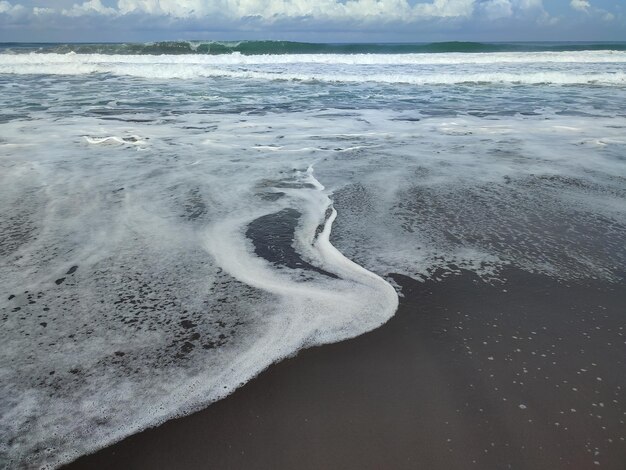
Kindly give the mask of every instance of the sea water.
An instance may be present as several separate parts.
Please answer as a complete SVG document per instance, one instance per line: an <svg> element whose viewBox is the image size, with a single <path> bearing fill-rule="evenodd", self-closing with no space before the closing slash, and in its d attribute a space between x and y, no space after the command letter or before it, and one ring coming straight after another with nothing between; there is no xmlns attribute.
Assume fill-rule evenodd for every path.
<svg viewBox="0 0 626 470"><path fill-rule="evenodd" d="M396 272L419 280L464 269L474 271L489 282L497 282L500 269L509 265L568 281L592 278L623 283L626 249L626 44L468 44L330 45L263 41L135 44L4 44L0 49L0 416L0 460L10 467L53 467L168 419L190 413L232 392L272 363L305 347L351 338L380 326L396 312L399 293L391 275Z"/></svg>

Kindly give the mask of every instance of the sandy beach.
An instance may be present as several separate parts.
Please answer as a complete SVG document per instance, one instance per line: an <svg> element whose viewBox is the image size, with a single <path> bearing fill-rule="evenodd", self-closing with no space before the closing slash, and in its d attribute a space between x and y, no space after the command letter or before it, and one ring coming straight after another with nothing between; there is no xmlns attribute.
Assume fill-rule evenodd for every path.
<svg viewBox="0 0 626 470"><path fill-rule="evenodd" d="M197 413L145 431L68 465L66 469L152 468L223 469L263 468L420 469L587 469L592 468L623 469L626 461L625 344L623 315L626 298L626 285L594 281L563 284L544 276L508 268L499 281L485 282L469 272L447 276L444 270L423 283L396 276L404 295L398 312L385 326L355 339L302 351L295 357L276 364L230 396Z"/></svg>

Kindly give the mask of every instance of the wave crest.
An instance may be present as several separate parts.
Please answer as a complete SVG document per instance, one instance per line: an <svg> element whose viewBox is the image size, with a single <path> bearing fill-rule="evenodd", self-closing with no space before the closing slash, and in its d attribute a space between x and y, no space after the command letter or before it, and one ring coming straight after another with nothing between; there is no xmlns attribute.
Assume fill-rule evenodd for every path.
<svg viewBox="0 0 626 470"><path fill-rule="evenodd" d="M336 44L262 40L247 41L166 41L143 43L97 43L75 44L66 43L60 44L6 44L4 50L16 53L30 52L51 53L103 54L112 55L213 55L230 54L236 52L246 55L285 54L357 54L462 53L522 52L605 51L626 51L626 43L617 42L609 43L489 43L456 41L428 43L348 43Z"/></svg>

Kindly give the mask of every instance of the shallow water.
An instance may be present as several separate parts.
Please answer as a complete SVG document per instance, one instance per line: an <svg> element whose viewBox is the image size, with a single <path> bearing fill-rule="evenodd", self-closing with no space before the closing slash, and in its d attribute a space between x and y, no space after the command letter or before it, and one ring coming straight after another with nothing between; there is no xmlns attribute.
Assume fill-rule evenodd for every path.
<svg viewBox="0 0 626 470"><path fill-rule="evenodd" d="M2 460L11 466L54 466L172 417L190 412L226 395L277 360L307 346L353 337L382 325L394 312L398 302L389 273L399 273L423 280L441 267L463 267L497 283L499 270L508 265L563 280L595 278L611 282L623 280L626 257L626 51L553 51L467 54L259 55L183 56L14 53L0 54L0 268L2 323L0 427Z"/></svg>

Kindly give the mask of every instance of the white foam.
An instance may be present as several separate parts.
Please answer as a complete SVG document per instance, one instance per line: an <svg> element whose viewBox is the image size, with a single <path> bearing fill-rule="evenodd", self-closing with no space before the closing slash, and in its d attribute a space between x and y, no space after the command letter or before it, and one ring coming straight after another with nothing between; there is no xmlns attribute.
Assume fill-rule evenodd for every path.
<svg viewBox="0 0 626 470"><path fill-rule="evenodd" d="M125 137L113 136L102 137L84 136L87 143L95 145L124 145L139 146L143 146L148 145L146 141L135 135Z"/></svg>
<svg viewBox="0 0 626 470"><path fill-rule="evenodd" d="M198 55L155 56L147 55L59 54L0 54L0 69L1 73L20 74L80 75L100 73L157 79L191 79L215 77L262 80L295 80L357 83L362 82L401 83L423 85L434 84L486 83L557 84L582 84L625 85L626 77L623 65L626 61L626 52L598 51L546 52L459 54L372 54L340 55L336 54L270 55L247 56L239 54L210 56ZM599 64L603 71L597 70Z"/></svg>
<svg viewBox="0 0 626 470"><path fill-rule="evenodd" d="M462 53L400 54L287 54L265 55L243 55L239 53L215 55L131 55L35 53L23 54L0 54L0 64L14 65L79 63L86 64L157 64L166 65L170 64L189 65L261 65L265 64L280 65L303 64L378 65L447 65L470 64L488 64L565 63L573 64L582 63L600 64L611 63L626 63L626 51L578 51L576 52L523 52L477 53L472 54Z"/></svg>
<svg viewBox="0 0 626 470"><path fill-rule="evenodd" d="M336 250L329 241L330 228L336 214L333 210L333 216L326 221L324 230L307 252L309 260L316 258L318 265L330 272L340 275L338 280L319 279L305 283L294 281L290 274L275 271L269 264L253 254L243 234L245 228L252 220L250 216L223 220L211 225L206 234L205 245L220 267L237 279L249 285L278 296L277 310L283 312L278 318L277 331L281 332L282 339L271 356L282 357L292 353L304 345L322 344L348 338L377 327L391 317L397 307L397 296L392 286L381 278L353 263ZM319 222L323 218L326 206L318 203L328 199L324 196L306 195L305 199L309 202L316 200L308 209L317 208L316 214L307 214ZM300 236L311 240L314 233L309 230L302 230ZM305 228L312 228L306 223Z"/></svg>
<svg viewBox="0 0 626 470"><path fill-rule="evenodd" d="M279 157L245 166L229 160L238 152L249 152L264 124L258 121L236 140L231 139L238 122L219 120L224 129L212 137L219 143L207 157L204 135L148 124L125 125L85 118L67 118L54 121L19 121L3 125L4 134L18 145L3 156L3 231L7 236L0 275L7 293L0 301L4 319L1 357L2 390L1 453L5 461L23 465L58 464L176 415L186 414L229 393L275 361L309 345L336 341L363 333L384 323L397 308L397 294L386 281L350 262L331 246L328 237L334 216L325 221L325 230L315 239L316 225L323 223L330 201L322 184L313 177L312 153L294 152L305 171L294 172L295 181L305 186L284 189L286 197L274 203L262 203L251 190L265 175L276 178L293 165ZM304 284L298 271L279 269L256 255L245 236L246 226L260 216L285 207L295 207L304 215L294 237L311 242L304 253L308 261L340 276L336 279L316 273ZM177 132L177 148L189 148L171 160L171 132ZM147 152L139 155L129 143L143 142ZM185 124L199 124L191 116ZM55 138L62 128L65 139Z"/></svg>

